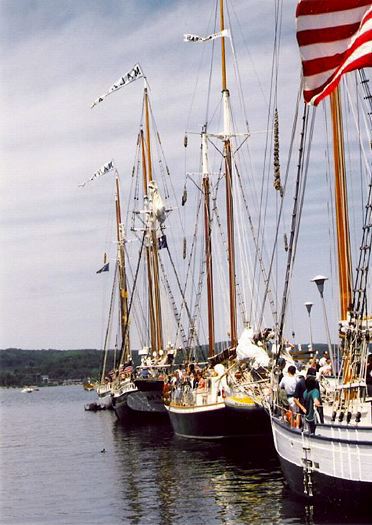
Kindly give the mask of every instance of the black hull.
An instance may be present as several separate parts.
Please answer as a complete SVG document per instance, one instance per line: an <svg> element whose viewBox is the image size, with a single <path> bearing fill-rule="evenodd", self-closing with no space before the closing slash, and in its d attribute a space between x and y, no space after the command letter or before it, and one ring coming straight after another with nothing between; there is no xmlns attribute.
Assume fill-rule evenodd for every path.
<svg viewBox="0 0 372 525"><path fill-rule="evenodd" d="M153 390L147 389L145 390L139 390L130 394L128 397L127 404L128 410L134 414L142 415L146 415L154 417L158 416L163 417L168 417L167 411L164 405L162 389L160 392L158 389Z"/></svg>
<svg viewBox="0 0 372 525"><path fill-rule="evenodd" d="M363 508L370 503L372 495L371 492L371 484L367 482L355 481L328 476L318 472L312 472L312 497L304 492L304 477L303 468L292 463L279 456L281 467L288 486L296 495L308 500L322 504L327 502L341 506L356 507Z"/></svg>
<svg viewBox="0 0 372 525"><path fill-rule="evenodd" d="M130 411L127 404L127 400L128 394L126 393L120 396L112 398L112 407L115 413L115 414L120 421L124 421L127 420L129 415L130 415Z"/></svg>
<svg viewBox="0 0 372 525"><path fill-rule="evenodd" d="M144 392L158 392L162 393L163 389L164 381L160 379L143 379L139 378L134 380L134 383L138 390Z"/></svg>
<svg viewBox="0 0 372 525"><path fill-rule="evenodd" d="M263 439L271 443L272 440L269 415L260 407L255 407L248 409L226 407L223 402L215 405L194 407L195 408L177 407L169 407L169 414L172 426L176 435L188 438L214 440L221 439L244 438Z"/></svg>

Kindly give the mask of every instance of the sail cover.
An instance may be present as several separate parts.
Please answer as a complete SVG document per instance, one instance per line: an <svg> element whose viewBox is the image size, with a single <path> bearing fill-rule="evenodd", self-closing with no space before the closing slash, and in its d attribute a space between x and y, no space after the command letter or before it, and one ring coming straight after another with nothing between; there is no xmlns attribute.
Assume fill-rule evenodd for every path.
<svg viewBox="0 0 372 525"><path fill-rule="evenodd" d="M244 328L242 335L239 339L236 351L238 361L243 361L247 359L252 360L252 368L257 369L261 367L267 367L269 363L270 359L268 355L264 349L253 342L253 336L254 334L252 328Z"/></svg>
<svg viewBox="0 0 372 525"><path fill-rule="evenodd" d="M302 61L304 82L304 101L316 105L336 88L342 75L353 70L372 66L372 11L371 0L300 0L297 6L296 16L297 20L297 37Z"/></svg>
<svg viewBox="0 0 372 525"><path fill-rule="evenodd" d="M166 212L164 204L159 192L159 190L156 181L150 181L148 184L148 194L153 212L157 220L161 225L165 220L166 216Z"/></svg>

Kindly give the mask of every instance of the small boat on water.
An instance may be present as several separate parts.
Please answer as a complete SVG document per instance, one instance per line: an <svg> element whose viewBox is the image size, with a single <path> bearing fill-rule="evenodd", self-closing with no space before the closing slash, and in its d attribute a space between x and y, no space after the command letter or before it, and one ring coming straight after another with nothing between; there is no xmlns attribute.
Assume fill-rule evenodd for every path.
<svg viewBox="0 0 372 525"><path fill-rule="evenodd" d="M34 390L34 388L30 386L26 386L20 391L23 393L32 393Z"/></svg>
<svg viewBox="0 0 372 525"><path fill-rule="evenodd" d="M99 411L106 410L107 407L104 405L99 403L93 402L92 403L86 404L84 407L85 411L90 411L95 412Z"/></svg>
<svg viewBox="0 0 372 525"><path fill-rule="evenodd" d="M369 347L372 335L372 315L367 309L370 305L368 294L371 289L370 277L372 244L372 189L370 135L364 136L360 127L349 121L347 136L352 147L352 137L362 150L365 143L369 154L367 176L361 176L360 183L366 186L359 196L363 198L363 212L359 213L361 232L356 253L356 265L351 262L352 251L348 210L355 210L357 199L348 200L347 175L350 169L355 180L354 162L347 170L348 162L344 150L343 120L355 110L354 104L364 98L370 133L372 121L372 98L366 73L361 69L353 82L354 90L348 93L348 97L341 97L339 82L344 72L372 66L372 36L371 32L372 8L370 2L361 2L345 1L339 6L332 1L312 2L301 0L297 8L297 36L303 61L305 101L316 105L325 97L330 96L331 127L333 134L336 224L339 289L339 305L336 305L339 321L341 364L331 357L333 371L340 371L335 381L331 381L322 398L311 376L307 378L303 404L299 405L299 415L288 415L277 397L272 410L271 421L274 441L284 475L293 492L320 505L331 503L357 509L371 508L372 484L372 397L367 384L371 382L372 360ZM310 106L304 106L302 137L308 134ZM316 282L325 309L323 290L325 277L318 276L312 280ZM333 34L332 51L320 36L327 32ZM302 148L309 157L309 144L303 143ZM347 112L343 113L341 101L349 105ZM288 266L287 272L293 272L293 260ZM299 429L296 423L300 414L302 421ZM346 27L350 29L346 39L343 31ZM298 177L296 188L303 184ZM313 58L311 65L305 56ZM296 192L295 202L299 199Z"/></svg>
<svg viewBox="0 0 372 525"><path fill-rule="evenodd" d="M88 382L83 384L83 387L85 391L93 391L95 389L95 385L92 383Z"/></svg>

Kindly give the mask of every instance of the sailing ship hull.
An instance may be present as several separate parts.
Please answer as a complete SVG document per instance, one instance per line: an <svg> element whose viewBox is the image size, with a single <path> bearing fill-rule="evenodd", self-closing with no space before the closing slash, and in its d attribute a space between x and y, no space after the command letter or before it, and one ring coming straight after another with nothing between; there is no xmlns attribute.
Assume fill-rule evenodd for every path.
<svg viewBox="0 0 372 525"><path fill-rule="evenodd" d="M167 416L167 412L163 400L163 389L164 381L156 379L136 379L134 382L137 390L128 396L127 404L130 411L138 414L160 416Z"/></svg>
<svg viewBox="0 0 372 525"><path fill-rule="evenodd" d="M112 401L112 397L111 384L102 384L104 385L99 385L96 389L99 400L99 403L106 409L113 409Z"/></svg>
<svg viewBox="0 0 372 525"><path fill-rule="evenodd" d="M284 475L290 489L298 495L313 500L328 501L338 505L361 506L369 502L372 492L372 436L371 429L367 427L348 427L319 425L316 430L316 434L311 435L286 426L286 424L273 416L271 420L274 442Z"/></svg>
<svg viewBox="0 0 372 525"><path fill-rule="evenodd" d="M131 382L125 385L117 392L112 395L112 406L118 419L121 421L125 421L127 419L131 412L128 406L128 399L131 393L136 392L136 386Z"/></svg>
<svg viewBox="0 0 372 525"><path fill-rule="evenodd" d="M99 403L104 406L105 409L109 409L109 410L113 409L112 401L112 397L111 392L110 393L102 394L98 394L99 399Z"/></svg>
<svg viewBox="0 0 372 525"><path fill-rule="evenodd" d="M212 405L190 406L169 405L168 409L170 418L173 429L176 435L188 438L213 440L248 437L260 437L265 436L270 438L270 431L269 418L263 409L259 407L244 409L227 406L223 401Z"/></svg>
<svg viewBox="0 0 372 525"><path fill-rule="evenodd" d="M253 438L259 438L272 445L272 435L270 423L270 418L268 412L261 406L255 403L246 403L230 398L225 399L225 403L227 410L229 423L232 424L234 428L239 428L243 436Z"/></svg>
<svg viewBox="0 0 372 525"><path fill-rule="evenodd" d="M129 393L124 393L116 397L115 394L112 399L112 405L115 413L117 417L120 421L123 421L127 419L130 412L127 403L127 401Z"/></svg>
<svg viewBox="0 0 372 525"><path fill-rule="evenodd" d="M170 406L168 408L171 424L176 435L187 438L206 439L221 439L225 437L225 433L226 425L225 421L227 413L227 410L224 403L218 403L213 405L199 406L194 407Z"/></svg>

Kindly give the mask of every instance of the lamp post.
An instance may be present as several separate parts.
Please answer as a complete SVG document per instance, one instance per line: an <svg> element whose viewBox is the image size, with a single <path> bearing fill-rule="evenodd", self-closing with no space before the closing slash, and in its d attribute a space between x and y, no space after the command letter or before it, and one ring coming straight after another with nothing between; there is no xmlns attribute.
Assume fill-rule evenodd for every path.
<svg viewBox="0 0 372 525"><path fill-rule="evenodd" d="M323 309L324 319L326 330L327 338L329 353L332 365L333 372L336 373L335 363L333 353L330 334L329 329L327 315L325 305L323 292L324 290L324 283L328 278L321 275L317 275L310 281L315 283L318 289L321 299Z"/></svg>
<svg viewBox="0 0 372 525"><path fill-rule="evenodd" d="M304 304L307 310L309 319L309 323L310 339L310 350L312 353L313 349L313 343L312 332L311 315L311 311L313 304L314 303L308 302L304 303Z"/></svg>

